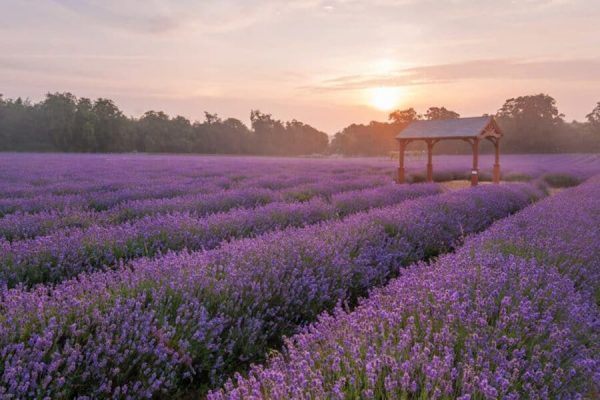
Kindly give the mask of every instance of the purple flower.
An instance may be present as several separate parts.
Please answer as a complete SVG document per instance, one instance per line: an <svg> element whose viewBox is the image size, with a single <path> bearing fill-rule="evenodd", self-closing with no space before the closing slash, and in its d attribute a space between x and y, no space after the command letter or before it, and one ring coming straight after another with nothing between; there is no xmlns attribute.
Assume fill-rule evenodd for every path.
<svg viewBox="0 0 600 400"><path fill-rule="evenodd" d="M500 221L484 232L467 239L465 245L455 253L441 257L429 265L422 263L412 266L386 286L375 290L352 313L338 307L333 316L327 315L287 341L284 352L271 357L266 366L254 366L247 378L228 383L224 389L211 392L208 399L236 398L249 384L269 399L300 398L327 398L337 396L339 381L345 380L344 390L353 398L377 393L383 398L427 397L486 398L585 398L600 390L597 378L600 371L600 319L596 296L600 288L599 270L600 260L600 178L594 178L587 183L529 207L513 216ZM321 377L318 387L303 385L299 393L297 381L313 374ZM390 384L395 378L400 380L398 385ZM280 377L276 382L270 379L275 375Z"/></svg>
<svg viewBox="0 0 600 400"><path fill-rule="evenodd" d="M484 229L494 221L528 205L538 192L527 185L489 186L423 197L368 211L303 227L295 227L230 242L210 251L171 253L155 259L139 259L118 270L85 274L54 286L9 289L2 292L0 330L0 358L5 368L0 382L9 394L47 393L53 397L127 395L145 397L162 393L176 394L194 387L214 387L239 370L261 360L269 349L280 345L283 337L297 332L299 328L340 303L354 304L374 286L384 284L411 262L450 250L464 239L464 235ZM312 387L320 398L331 388L310 358L298 366L298 371L316 371L308 375L297 373L292 392L281 391L281 396L297 395ZM398 366L391 357L372 363L372 382L382 385L372 391L385 390L384 371ZM415 320L408 325L415 334L439 335L434 326L426 326ZM383 190L386 198L394 193L423 193L421 187L405 185ZM428 384L442 392L451 390L438 382L438 374L444 374L443 356ZM345 356L350 343L339 343L335 350L343 372L349 369ZM318 203L332 207L316 198L308 202L285 205L281 210L300 210ZM419 355L410 335L400 339L402 350ZM350 378L341 390L360 395L363 389L352 389L355 381ZM45 361L49 353L59 364L49 369ZM254 396L262 391L251 385L242 392ZM415 394L422 386L411 377L410 390ZM378 205L382 201L375 191L365 193ZM272 374L274 382L285 383L285 374ZM369 331L375 333L385 325L369 325ZM55 384L60 377L66 380L60 387ZM239 215L252 216L249 212L240 209ZM361 360L357 349L352 359ZM440 338L452 337L449 331ZM48 376L52 377L42 390Z"/></svg>

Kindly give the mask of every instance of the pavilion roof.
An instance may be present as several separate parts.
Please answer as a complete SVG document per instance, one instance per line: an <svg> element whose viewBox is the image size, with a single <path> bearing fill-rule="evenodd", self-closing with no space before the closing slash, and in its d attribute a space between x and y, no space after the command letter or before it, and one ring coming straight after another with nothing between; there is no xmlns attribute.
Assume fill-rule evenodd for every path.
<svg viewBox="0 0 600 400"><path fill-rule="evenodd" d="M492 116L484 116L482 117L473 117L452 119L434 120L423 120L413 121L396 136L396 139L433 139L456 138L471 138L493 136L501 136L502 134Z"/></svg>

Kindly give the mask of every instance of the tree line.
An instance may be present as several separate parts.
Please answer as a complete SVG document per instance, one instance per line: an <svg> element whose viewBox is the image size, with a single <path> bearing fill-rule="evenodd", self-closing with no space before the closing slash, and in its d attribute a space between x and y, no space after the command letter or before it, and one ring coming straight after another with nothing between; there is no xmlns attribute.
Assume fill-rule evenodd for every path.
<svg viewBox="0 0 600 400"><path fill-rule="evenodd" d="M101 98L94 101L87 98L78 98L70 93L48 93L44 100L36 103L21 99L4 99L0 94L0 151L49 151L72 152L145 152L272 155L286 156L324 153L328 150L329 140L327 134L297 120L283 122L257 110L251 110L251 128L235 118L222 119L218 115L205 112L205 119L201 122L193 122L181 116L172 117L161 111L148 111L139 118L126 117L112 100Z"/></svg>
<svg viewBox="0 0 600 400"><path fill-rule="evenodd" d="M393 111L386 122L372 121L368 124L352 124L336 133L330 143L328 135L309 125L296 120L284 122L258 110L251 110L249 127L236 118L221 119L217 114L205 112L205 120L192 122L181 116L171 117L161 111L148 111L139 118L126 117L112 100L100 98L93 101L87 98L78 98L70 93L48 93L43 101L36 103L21 99L5 99L0 94L0 151L120 152L144 152L271 155L284 156L320 154L339 154L351 156L385 155L398 147L394 137L411 121L459 118L459 114L444 107L431 107L422 115L412 108ZM587 152L600 152L600 101L586 117L586 122L566 122L557 107L555 99L545 94L508 98L495 115L503 132L502 151L510 153ZM467 153L471 147L459 141L442 141L434 148L437 153ZM410 145L409 150L421 150L424 146L418 142ZM491 149L484 143L482 151Z"/></svg>
<svg viewBox="0 0 600 400"><path fill-rule="evenodd" d="M586 122L566 122L557 107L555 99L545 94L538 94L507 99L494 116L504 134L501 144L502 151L508 153L547 153L570 152L600 152L600 101L586 117ZM459 114L444 107L430 107L423 115L419 114L412 108L391 112L387 122L372 121L368 124L353 124L336 133L330 145L330 150L336 153L351 155L376 155L385 154L397 149L398 145L394 137L411 122L417 120L429 120L459 118ZM460 141L442 141L436 145L433 152L450 154L471 153L470 145ZM409 145L409 150L425 150L425 144L419 141ZM492 150L491 144L483 141L482 148L483 152Z"/></svg>

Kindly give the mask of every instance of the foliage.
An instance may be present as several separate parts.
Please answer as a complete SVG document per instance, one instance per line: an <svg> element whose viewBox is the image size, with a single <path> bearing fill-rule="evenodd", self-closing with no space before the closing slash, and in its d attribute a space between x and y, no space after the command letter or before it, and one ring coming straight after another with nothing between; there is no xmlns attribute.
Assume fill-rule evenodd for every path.
<svg viewBox="0 0 600 400"><path fill-rule="evenodd" d="M511 153L600 152L600 103L587 117L588 123L565 122L556 105L556 100L547 94L530 95L508 99L495 115L505 136L501 143L502 152ZM424 115L420 115L412 108L391 112L387 123L373 121L368 124L352 124L336 134L330 147L332 152L347 155L382 155L398 148L394 138L407 124L414 120L423 119L429 120L458 118L459 114L444 107L430 107ZM443 141L435 145L434 152L448 154L470 153L470 146L460 141ZM424 145L420 142L410 143L408 150L424 150ZM491 143L483 142L481 148L483 152L492 152Z"/></svg>
<svg viewBox="0 0 600 400"><path fill-rule="evenodd" d="M394 137L413 120L458 118L460 114L444 107L429 107L423 116L413 108L391 111L387 122L372 121L367 124L351 124L335 134L330 144L327 134L297 120L283 121L276 119L270 114L255 110L250 113L250 128L236 118L221 119L217 114L205 112L205 120L192 122L183 116L172 117L161 111L149 110L139 118L126 117L112 100L100 98L93 101L66 93L48 93L43 101L35 104L23 99L4 99L0 94L0 151L123 152L146 152L273 155L286 156L333 153L351 156L363 156L386 155L398 148ZM557 107L555 99L546 94L539 94L509 98L496 113L497 120L505 135L501 145L503 152L520 153L600 152L600 101L586 117L586 122L565 122ZM449 154L467 153L472 150L466 143L454 141L442 141L435 146L434 152ZM424 150L424 144L417 142L409 144L409 150ZM483 153L492 151L492 144L485 142L481 144Z"/></svg>
<svg viewBox="0 0 600 400"><path fill-rule="evenodd" d="M384 283L399 273L401 268L416 260L451 250L464 236L488 228L495 221L528 205L538 192L526 185L489 185L468 190L437 194L436 186L394 185L388 189L332 197L333 211L354 213L374 206L388 206L318 223L321 213L292 212L309 206L309 203L281 205L269 213L237 210L232 220L226 214L213 214L214 229L206 230L206 238L240 226L247 236L265 232L265 234L240 240L233 240L209 251L171 253L154 259L140 259L115 270L81 275L56 285L41 286L29 291L24 286L0 291L0 395L17 398L172 398L188 389L215 387L233 373L263 359L269 348L281 347L283 336L296 332L299 326L315 320L322 311L333 309L340 302L356 303L370 288ZM195 222L181 227L180 235L163 235L160 240L195 239L202 225ZM139 246L138 240L105 240L104 247ZM278 224L295 214L300 224ZM105 253L92 251L94 246L87 246L87 256L101 257ZM44 277L45 266L30 266L31 275L37 271ZM68 268L70 258L63 258L62 267ZM266 228L260 232L251 232L256 226ZM308 226L277 230L290 225Z"/></svg>
<svg viewBox="0 0 600 400"><path fill-rule="evenodd" d="M428 120L432 120L451 119L455 119L460 117L460 115L454 111L448 110L444 107L430 107L424 116Z"/></svg>
<svg viewBox="0 0 600 400"><path fill-rule="evenodd" d="M503 177L502 180L509 182L528 182L532 180L532 178L530 175L522 173L512 173Z"/></svg>
<svg viewBox="0 0 600 400"><path fill-rule="evenodd" d="M555 173L551 174L546 174L543 178L546 183L552 187L559 188L571 187L579 185L582 181L580 179L572 175L566 174Z"/></svg>
<svg viewBox="0 0 600 400"><path fill-rule="evenodd" d="M594 178L590 182L538 203L513 216L500 221L481 234L470 237L456 253L443 256L431 264L415 264L387 286L373 290L360 306L350 311L338 307L334 314L323 313L317 322L286 341L285 351L272 354L267 365L255 365L249 374L238 374L221 389L208 394L210 400L263 398L275 400L292 398L301 399L482 399L597 398L600 391L600 338L598 330L598 294L600 290L600 236L597 227L600 222L600 179Z"/></svg>
<svg viewBox="0 0 600 400"><path fill-rule="evenodd" d="M239 120L233 118L221 119L215 114L205 113L205 121L193 123L181 116L172 117L161 111L148 110L140 119L126 117L112 100L100 98L94 101L86 98L76 98L72 93L48 93L43 101L36 104L21 99L5 100L0 94L0 151L51 151L74 152L153 152L287 155L300 155L326 152L329 140L326 134L308 125L296 120L285 122L273 119L270 114L264 114L257 110L251 112L252 131Z"/></svg>
<svg viewBox="0 0 600 400"><path fill-rule="evenodd" d="M596 106L592 111L592 112L586 115L586 118L591 128L595 134L600 135L600 102L598 102Z"/></svg>
<svg viewBox="0 0 600 400"><path fill-rule="evenodd" d="M411 122L416 120L421 119L421 116L417 114L417 112L412 108L404 110L396 110L390 113L388 117L388 120L397 125L406 125Z"/></svg>

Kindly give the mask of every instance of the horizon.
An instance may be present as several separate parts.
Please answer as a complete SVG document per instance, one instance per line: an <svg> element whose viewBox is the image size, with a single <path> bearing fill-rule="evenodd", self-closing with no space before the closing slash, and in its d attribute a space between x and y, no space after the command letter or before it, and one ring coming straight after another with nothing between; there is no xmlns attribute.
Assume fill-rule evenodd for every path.
<svg viewBox="0 0 600 400"><path fill-rule="evenodd" d="M70 92L79 97L112 99L127 115L137 117L151 109L202 121L204 111L239 119L248 125L250 109L258 109L282 120L300 119L331 136L350 124L386 120L390 110L413 107L421 113L431 106L443 106L465 117L496 113L507 98L540 93L552 95L567 121L584 119L600 99L600 49L595 38L600 37L600 3L589 1L536 0L521 2L432 2L379 0L375 2L296 0L282 5L272 1L194 3L185 1L174 4L130 2L118 6L115 2L44 0L34 8L23 3L4 2L0 23L0 92L7 98L23 97L38 102L49 92Z"/></svg>

